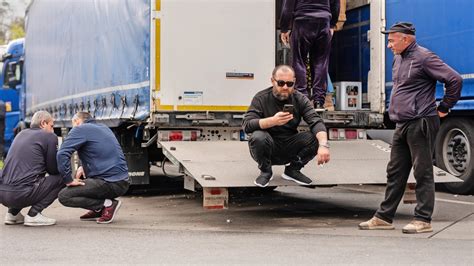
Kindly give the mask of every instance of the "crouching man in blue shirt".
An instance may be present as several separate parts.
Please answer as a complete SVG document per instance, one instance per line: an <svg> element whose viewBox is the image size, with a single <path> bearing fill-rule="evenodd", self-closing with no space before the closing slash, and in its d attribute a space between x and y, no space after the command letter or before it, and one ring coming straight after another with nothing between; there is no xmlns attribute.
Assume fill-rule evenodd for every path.
<svg viewBox="0 0 474 266"><path fill-rule="evenodd" d="M58 168L67 185L59 194L59 202L65 206L71 207L88 209L90 211L80 217L81 220L94 220L101 224L111 223L121 205L121 201L116 198L125 194L128 189L130 183L128 173L128 169L125 157L114 133L105 125L97 124L88 112L77 112L72 119L73 128L69 133L58 151L57 156ZM82 165L76 172L75 177L72 177L71 160L71 156L76 150Z"/></svg>

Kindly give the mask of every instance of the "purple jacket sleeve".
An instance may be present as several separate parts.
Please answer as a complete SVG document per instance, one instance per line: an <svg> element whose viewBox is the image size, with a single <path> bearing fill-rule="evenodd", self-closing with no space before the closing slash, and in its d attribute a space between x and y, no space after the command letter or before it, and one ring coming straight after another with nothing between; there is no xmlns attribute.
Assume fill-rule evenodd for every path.
<svg viewBox="0 0 474 266"><path fill-rule="evenodd" d="M424 71L429 76L436 80L445 84L445 94L443 98L438 107L439 112L447 113L449 109L453 107L459 99L461 94L462 85L463 81L461 76L453 69L442 61L436 54L432 53L424 60L423 67Z"/></svg>
<svg viewBox="0 0 474 266"><path fill-rule="evenodd" d="M340 9L340 0L330 0L330 8L332 17L330 23L330 27L333 28L335 27L338 21Z"/></svg>
<svg viewBox="0 0 474 266"><path fill-rule="evenodd" d="M296 2L296 0L285 0L282 7L282 11L280 21L280 28L282 33L288 32L291 28L292 26L292 22L294 14Z"/></svg>
<svg viewBox="0 0 474 266"><path fill-rule="evenodd" d="M47 137L49 138L46 145L46 169L49 175L56 175L60 172L58 170L56 157L57 153L58 140L56 135L52 134L51 135Z"/></svg>

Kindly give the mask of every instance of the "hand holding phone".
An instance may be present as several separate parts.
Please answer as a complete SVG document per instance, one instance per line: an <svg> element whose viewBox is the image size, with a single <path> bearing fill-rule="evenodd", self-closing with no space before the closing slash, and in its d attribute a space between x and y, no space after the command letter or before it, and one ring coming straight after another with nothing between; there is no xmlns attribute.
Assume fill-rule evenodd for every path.
<svg viewBox="0 0 474 266"><path fill-rule="evenodd" d="M283 108L283 112L287 112L291 114L295 113L294 112L294 106L291 104L285 104Z"/></svg>

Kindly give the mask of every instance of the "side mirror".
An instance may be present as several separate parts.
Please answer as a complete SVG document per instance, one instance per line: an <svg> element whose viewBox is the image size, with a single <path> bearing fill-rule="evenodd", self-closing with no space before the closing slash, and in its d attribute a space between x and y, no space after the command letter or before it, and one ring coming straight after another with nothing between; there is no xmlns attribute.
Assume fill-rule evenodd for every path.
<svg viewBox="0 0 474 266"><path fill-rule="evenodd" d="M17 85L21 84L22 73L21 68L21 63L17 62L10 62L7 67L6 69L5 78L5 83L4 87L11 88L16 88Z"/></svg>
<svg viewBox="0 0 474 266"><path fill-rule="evenodd" d="M3 56L0 56L0 62L4 62L8 59L12 57L12 55L8 53L4 53L6 54L3 54Z"/></svg>

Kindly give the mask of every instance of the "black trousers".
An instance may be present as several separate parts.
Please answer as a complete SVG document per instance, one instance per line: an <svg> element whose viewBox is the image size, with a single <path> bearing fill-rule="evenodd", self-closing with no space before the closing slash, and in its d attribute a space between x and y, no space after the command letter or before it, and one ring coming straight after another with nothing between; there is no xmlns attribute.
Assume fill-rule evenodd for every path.
<svg viewBox="0 0 474 266"><path fill-rule="evenodd" d="M266 131L254 131L249 139L249 147L252 158L258 163L258 168L264 172L271 172L271 165L281 165L289 163L291 167L299 170L316 156L317 150L317 140L314 134L310 132L301 132L287 138L274 138Z"/></svg>
<svg viewBox="0 0 474 266"><path fill-rule="evenodd" d="M433 173L433 166L432 161L436 135L440 125L440 121L438 116L432 116L413 120L396 129L394 133L391 151L390 160L387 167L387 185L384 199L376 213L375 216L389 222L392 222L398 206L403 196L411 168L413 167L413 171L416 182L416 186L415 190L416 194L417 204L414 211L414 219L426 222L430 222L434 207L435 199L435 187Z"/></svg>
<svg viewBox="0 0 474 266"><path fill-rule="evenodd" d="M58 196L59 191L64 187L63 181L60 175L51 175L44 177L38 177L34 184L31 186L18 186L0 185L0 202L5 206L9 208L11 213L15 213L26 207L31 206L29 213L31 216L41 212L50 205L51 205Z"/></svg>
<svg viewBox="0 0 474 266"><path fill-rule="evenodd" d="M113 199L125 194L129 187L129 179L116 182L108 182L102 179L96 178L89 178L84 180L85 185L83 186L67 187L60 191L59 198L60 203L68 207L82 208L90 210L97 210L102 209L105 199Z"/></svg>
<svg viewBox="0 0 474 266"><path fill-rule="evenodd" d="M293 67L295 71L296 81L295 88L308 97L308 90L311 92L310 99L315 103L324 104L327 88L327 77L332 35L331 37L329 20L322 19L320 20L295 20L293 24L293 28L291 32L290 42L293 60ZM307 76L306 61L309 55L310 74L312 83L312 87L308 88L307 83Z"/></svg>

